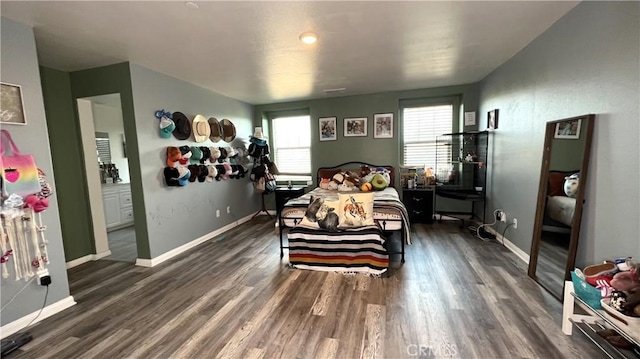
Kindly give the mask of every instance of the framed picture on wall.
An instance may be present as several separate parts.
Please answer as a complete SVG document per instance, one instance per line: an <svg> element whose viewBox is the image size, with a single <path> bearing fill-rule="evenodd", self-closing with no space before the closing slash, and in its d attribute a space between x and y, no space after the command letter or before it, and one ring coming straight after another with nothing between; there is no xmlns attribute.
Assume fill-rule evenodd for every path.
<svg viewBox="0 0 640 359"><path fill-rule="evenodd" d="M393 138L393 113L384 113L382 114L374 114L374 138Z"/></svg>
<svg viewBox="0 0 640 359"><path fill-rule="evenodd" d="M498 127L498 117L499 111L500 110L496 109L488 112L487 128L490 129L497 129Z"/></svg>
<svg viewBox="0 0 640 359"><path fill-rule="evenodd" d="M554 138L563 139L579 139L581 126L581 119L576 119L578 120L573 120L560 122L556 124L555 133Z"/></svg>
<svg viewBox="0 0 640 359"><path fill-rule="evenodd" d="M337 140L337 130L336 132L337 124L337 117L320 117L319 120L319 125L320 141L328 141Z"/></svg>
<svg viewBox="0 0 640 359"><path fill-rule="evenodd" d="M7 83L0 83L0 95L1 99L0 108L0 122L7 124L26 125L26 120L24 112L24 106L21 91L21 86Z"/></svg>
<svg viewBox="0 0 640 359"><path fill-rule="evenodd" d="M344 118L344 137L367 137L367 124L368 118L364 117L362 118Z"/></svg>

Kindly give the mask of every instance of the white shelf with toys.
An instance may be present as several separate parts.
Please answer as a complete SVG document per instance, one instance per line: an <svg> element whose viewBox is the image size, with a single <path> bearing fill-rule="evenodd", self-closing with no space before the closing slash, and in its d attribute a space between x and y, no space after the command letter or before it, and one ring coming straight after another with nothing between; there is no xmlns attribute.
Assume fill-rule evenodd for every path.
<svg viewBox="0 0 640 359"><path fill-rule="evenodd" d="M573 281L565 281L564 294L562 324L562 332L567 335L572 335L574 326L594 343L609 358L636 358L640 357L640 325L640 318L630 318L639 320L637 321L630 320L625 316L616 314L612 316L606 309L596 309L575 294L574 285ZM597 333L606 329L613 329L623 338L636 348L623 349L619 347L615 347L604 338Z"/></svg>

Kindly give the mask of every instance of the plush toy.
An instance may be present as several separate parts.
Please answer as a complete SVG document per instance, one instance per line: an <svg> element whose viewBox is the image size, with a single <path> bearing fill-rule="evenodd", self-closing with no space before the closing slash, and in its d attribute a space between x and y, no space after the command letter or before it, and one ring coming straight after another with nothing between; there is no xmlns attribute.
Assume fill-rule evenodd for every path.
<svg viewBox="0 0 640 359"><path fill-rule="evenodd" d="M329 190L337 190L339 186L336 182L332 181L329 181L329 185L328 183L327 188Z"/></svg>
<svg viewBox="0 0 640 359"><path fill-rule="evenodd" d="M329 185L331 181L331 179L327 178L322 178L320 183L319 186L320 188L324 189L328 189Z"/></svg>
<svg viewBox="0 0 640 359"><path fill-rule="evenodd" d="M371 171L371 170L368 165L363 165L362 164L361 169L360 177L364 177L368 175Z"/></svg>
<svg viewBox="0 0 640 359"><path fill-rule="evenodd" d="M579 173L575 173L570 176L566 177L565 178L564 187L564 191L567 196L572 198L576 198L579 186Z"/></svg>
<svg viewBox="0 0 640 359"><path fill-rule="evenodd" d="M616 273L610 283L612 287L619 291L629 291L636 288L640 288L640 274L638 273L640 270L640 266L636 266L630 270Z"/></svg>
<svg viewBox="0 0 640 359"><path fill-rule="evenodd" d="M345 179L345 183L346 181L350 182L346 184L354 186L359 187L364 183L361 178L358 174L352 171L347 171L346 174Z"/></svg>
<svg viewBox="0 0 640 359"><path fill-rule="evenodd" d="M337 173L332 177L332 181L339 185L342 184L345 178L344 174L340 172L338 173Z"/></svg>
<svg viewBox="0 0 640 359"><path fill-rule="evenodd" d="M343 184L338 185L337 190L342 192L346 192L359 190L359 188L354 186L343 183Z"/></svg>

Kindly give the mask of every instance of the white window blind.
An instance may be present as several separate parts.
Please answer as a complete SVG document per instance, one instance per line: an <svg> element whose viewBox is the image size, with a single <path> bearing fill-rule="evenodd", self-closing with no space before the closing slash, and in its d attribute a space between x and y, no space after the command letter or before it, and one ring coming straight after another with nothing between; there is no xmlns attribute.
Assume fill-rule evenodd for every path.
<svg viewBox="0 0 640 359"><path fill-rule="evenodd" d="M452 132L453 120L453 104L445 104L420 107L409 107L403 108L403 160L405 166L423 166L435 168L436 160L436 138L443 134ZM449 147L441 147L442 150L448 152L437 154L444 158L448 156Z"/></svg>
<svg viewBox="0 0 640 359"><path fill-rule="evenodd" d="M281 174L311 174L311 154L310 147L311 141L310 120L310 116L295 116L293 117L280 117L272 119L273 145L274 160Z"/></svg>

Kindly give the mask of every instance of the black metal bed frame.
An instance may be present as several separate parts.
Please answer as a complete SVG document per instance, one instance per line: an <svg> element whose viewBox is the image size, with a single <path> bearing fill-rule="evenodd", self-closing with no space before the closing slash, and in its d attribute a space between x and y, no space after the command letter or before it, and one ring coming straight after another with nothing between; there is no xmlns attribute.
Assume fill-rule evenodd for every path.
<svg viewBox="0 0 640 359"><path fill-rule="evenodd" d="M351 161L336 166L326 167L319 167L316 174L316 186L319 186L320 180L321 182L320 174L322 170L334 170L349 166L350 165L357 165L361 166L364 165L372 167L380 167L389 168L395 170L392 166L382 166L361 162ZM277 212L277 222L279 230L280 252L280 258L284 258L284 249L289 249L289 245L285 246L283 240L283 233L286 228L292 228L286 226L281 216L281 212ZM405 263L405 253L406 231L404 220L400 219L401 229L400 227L401 237L401 251L388 251L387 254L401 254L401 263ZM398 220L381 220L383 221L375 220L382 230L383 234L393 232L386 230L387 222L396 221ZM298 224L302 217L300 218L291 218L294 222L294 226ZM392 176L390 185L392 185L394 180ZM299 208L304 208L301 204ZM374 209L375 207L375 201L374 203ZM395 172L393 172L394 176Z"/></svg>

